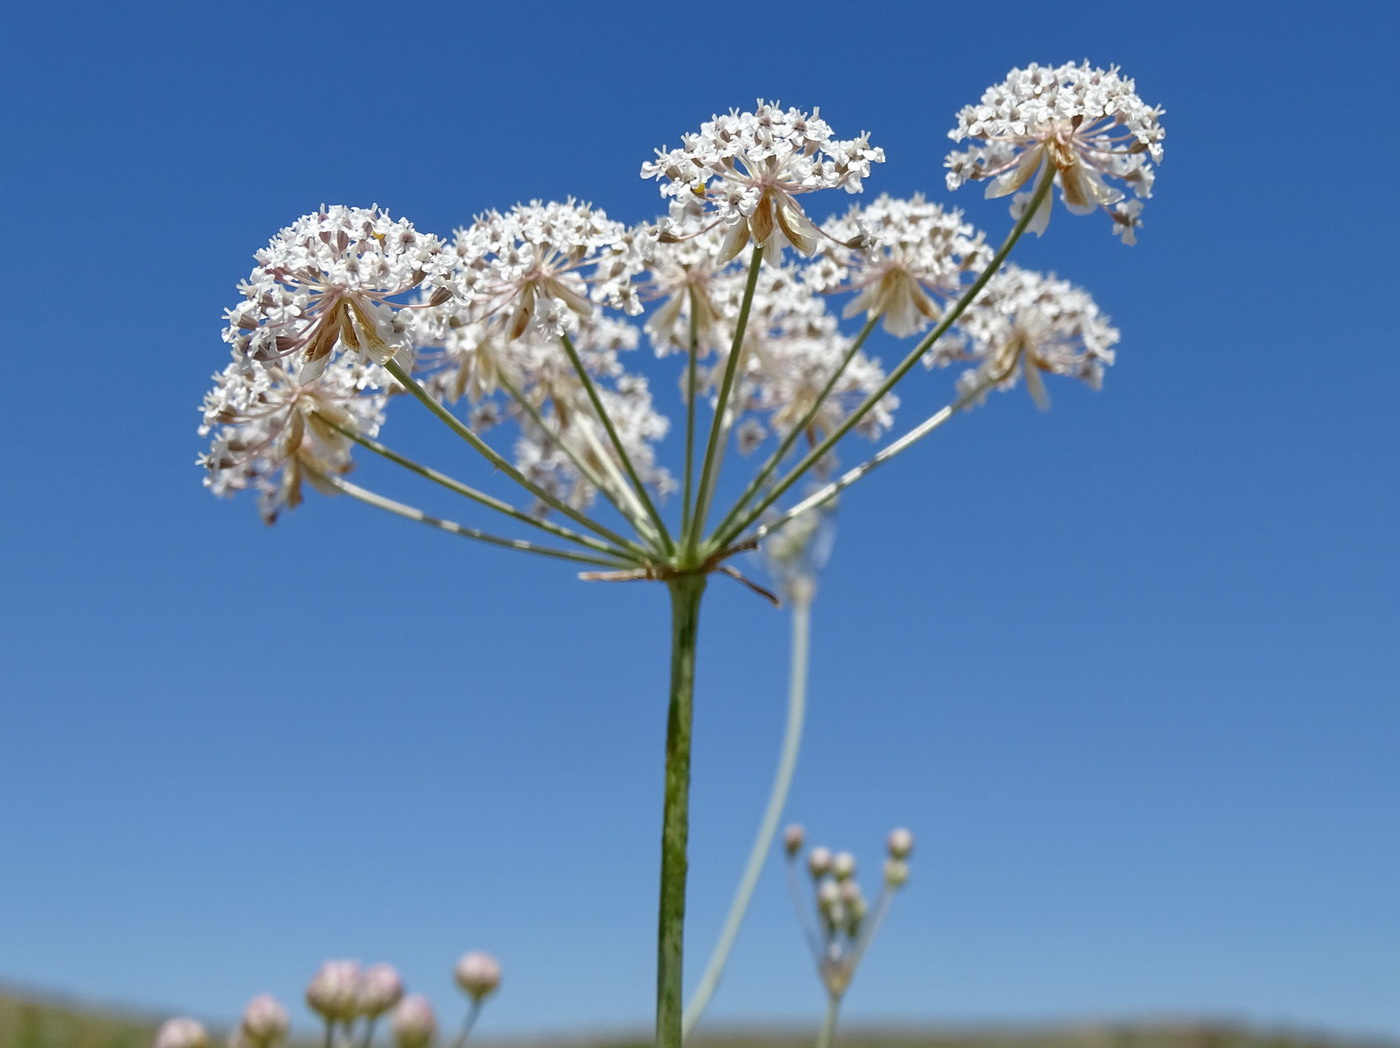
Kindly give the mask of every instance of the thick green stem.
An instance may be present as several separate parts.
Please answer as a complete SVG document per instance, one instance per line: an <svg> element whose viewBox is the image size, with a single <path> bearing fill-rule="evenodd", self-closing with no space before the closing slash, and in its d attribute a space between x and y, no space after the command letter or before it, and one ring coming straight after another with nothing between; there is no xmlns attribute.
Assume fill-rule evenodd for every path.
<svg viewBox="0 0 1400 1048"><path fill-rule="evenodd" d="M688 1036L700 1018L717 988L775 837L791 786L800 747L805 712L810 620L811 591L794 597L791 603L792 615L791 657L787 719L779 760L767 804L749 856L720 935L706 969L684 1014L684 1033Z"/></svg>
<svg viewBox="0 0 1400 1048"><path fill-rule="evenodd" d="M672 653L667 734L658 933L656 1048L679 1048L682 1040L683 992L682 978L688 829L688 805L695 660L700 606L707 579L705 574L682 574L669 581L672 609Z"/></svg>

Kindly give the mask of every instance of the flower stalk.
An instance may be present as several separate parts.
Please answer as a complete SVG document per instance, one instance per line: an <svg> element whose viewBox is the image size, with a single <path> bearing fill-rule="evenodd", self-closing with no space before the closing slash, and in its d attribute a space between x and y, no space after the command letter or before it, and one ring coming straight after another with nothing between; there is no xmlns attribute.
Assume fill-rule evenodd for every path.
<svg viewBox="0 0 1400 1048"><path fill-rule="evenodd" d="M656 1040L658 1048L679 1048L682 1042L684 929L686 893L691 743L695 666L700 607L708 578L704 573L679 574L668 582L672 609L672 637L670 691L667 722L658 933Z"/></svg>

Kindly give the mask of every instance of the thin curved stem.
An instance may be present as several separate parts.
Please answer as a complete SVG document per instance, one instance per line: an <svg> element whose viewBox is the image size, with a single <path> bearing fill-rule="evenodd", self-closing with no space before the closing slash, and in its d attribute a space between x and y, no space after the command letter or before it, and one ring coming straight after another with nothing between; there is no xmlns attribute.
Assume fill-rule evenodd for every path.
<svg viewBox="0 0 1400 1048"><path fill-rule="evenodd" d="M1055 168L1050 166L1038 183L1023 213L989 263L953 306L946 311L940 321L861 404L826 437L815 446L775 485L744 514L741 521L722 533L718 531L706 545L706 550L723 548L761 516L764 511L831 450L835 444L859 423L945 333L962 314L1000 267L1031 223L1035 213L1053 186Z"/></svg>
<svg viewBox="0 0 1400 1048"><path fill-rule="evenodd" d="M316 417L337 432L370 451L420 476L489 508L561 538L614 557L636 563L632 555L617 547L534 516L458 481L456 479L401 455L380 442L318 413Z"/></svg>
<svg viewBox="0 0 1400 1048"><path fill-rule="evenodd" d="M764 249L756 246L752 252L749 272L736 322L735 330L717 398L715 412L705 450L695 508L691 521L690 533L683 538L687 549L692 552L698 547L699 535L703 532L719 464L721 445L728 432L726 421L729 400L742 354L746 330L758 278L762 265Z"/></svg>
<svg viewBox="0 0 1400 1048"><path fill-rule="evenodd" d="M452 1048L462 1048L467 1042L469 1036L481 1011L482 999L473 997L460 1031L453 1043Z"/></svg>
<svg viewBox="0 0 1400 1048"><path fill-rule="evenodd" d="M607 559L573 551L537 545L524 540L502 537L427 514L416 508L385 497L335 476L324 476L317 479L335 489L357 500L407 519L453 534L478 540L488 544L553 558L617 569L629 566L632 562L615 559Z"/></svg>
<svg viewBox="0 0 1400 1048"><path fill-rule="evenodd" d="M520 389L504 375L499 375L497 381L542 432L568 459L581 475L613 505L632 526L642 530L641 522L642 518L636 517L628 507L624 506L620 496L600 475L584 462L563 438L562 431L551 428L535 406L529 402Z"/></svg>
<svg viewBox="0 0 1400 1048"><path fill-rule="evenodd" d="M722 533L745 508L747 504L760 490L813 420L841 377L872 332L880 318L878 313L869 318L812 404L799 421L792 427L749 484L722 521L716 527L716 533Z"/></svg>
<svg viewBox="0 0 1400 1048"><path fill-rule="evenodd" d="M992 386L1003 380L1015 368L1020 356L1016 356L1007 368L997 373L985 376L964 394L882 449L865 462L849 470L839 478L820 489L774 519L765 523L755 530L754 539L760 540L794 518L827 502L890 459L913 445L949 421L984 394Z"/></svg>
<svg viewBox="0 0 1400 1048"><path fill-rule="evenodd" d="M685 1011L683 1022L683 1035L688 1036L705 1010L718 986L766 860L770 852L787 799L797 762L805 713L810 631L810 601L810 597L792 601L791 661L786 725L779 759L768 801L734 897L705 971Z"/></svg>
<svg viewBox="0 0 1400 1048"><path fill-rule="evenodd" d="M571 339L567 334L562 334L561 340L566 352L603 427L620 461L655 528L665 554L674 552L674 544L659 513L616 430L614 423L602 403L601 398Z"/></svg>
<svg viewBox="0 0 1400 1048"><path fill-rule="evenodd" d="M391 358L383 365L398 382L455 433L497 468L544 503L582 526L646 559L648 555L641 547L576 510L530 480L513 465L492 448L435 398L395 360Z"/></svg>

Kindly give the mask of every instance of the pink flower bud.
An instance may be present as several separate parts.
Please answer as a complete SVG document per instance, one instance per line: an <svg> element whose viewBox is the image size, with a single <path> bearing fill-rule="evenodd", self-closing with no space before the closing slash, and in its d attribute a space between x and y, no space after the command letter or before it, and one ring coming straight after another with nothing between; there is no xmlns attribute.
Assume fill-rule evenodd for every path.
<svg viewBox="0 0 1400 1048"><path fill-rule="evenodd" d="M902 828L897 828L890 833L887 842L888 853L891 858L898 860L906 860L912 852L914 845L914 837L908 829Z"/></svg>
<svg viewBox="0 0 1400 1048"><path fill-rule="evenodd" d="M856 868L856 860L850 852L841 852L836 855L831 863L831 873L839 881L847 880L854 875Z"/></svg>
<svg viewBox="0 0 1400 1048"><path fill-rule="evenodd" d="M787 827L784 834L784 846L786 854L790 858L794 857L801 849L805 839L805 831L802 826L794 824Z"/></svg>
<svg viewBox="0 0 1400 1048"><path fill-rule="evenodd" d="M358 1010L357 998L360 975L359 964L353 961L326 961L317 972L308 986L305 995L308 1006L328 1021L350 1021L356 1017Z"/></svg>
<svg viewBox="0 0 1400 1048"><path fill-rule="evenodd" d="M832 854L827 848L818 846L809 853L808 860L809 871L814 878L819 878L825 875L830 870L832 862Z"/></svg>
<svg viewBox="0 0 1400 1048"><path fill-rule="evenodd" d="M391 1029L397 1048L426 1048L436 1036L437 1026L435 1015L431 1005L426 996L412 995L403 998L394 1010L391 1022Z"/></svg>
<svg viewBox="0 0 1400 1048"><path fill-rule="evenodd" d="M290 1022L288 1011L275 999L266 993L253 997L244 1010L239 1031L250 1045L264 1048L281 1040L288 1033Z"/></svg>
<svg viewBox="0 0 1400 1048"><path fill-rule="evenodd" d="M357 988L357 1004L359 1013L370 1018L376 1018L400 1002L404 992L402 981L396 970L388 964L377 964L369 967L361 973Z"/></svg>
<svg viewBox="0 0 1400 1048"><path fill-rule="evenodd" d="M208 1048L209 1042L208 1034L202 1024L193 1019L180 1017L167 1020L158 1030L154 1043L154 1048Z"/></svg>
<svg viewBox="0 0 1400 1048"><path fill-rule="evenodd" d="M496 990L501 980L501 969L497 960L489 954L477 951L466 954L457 963L454 973L455 980L461 989L478 1002Z"/></svg>

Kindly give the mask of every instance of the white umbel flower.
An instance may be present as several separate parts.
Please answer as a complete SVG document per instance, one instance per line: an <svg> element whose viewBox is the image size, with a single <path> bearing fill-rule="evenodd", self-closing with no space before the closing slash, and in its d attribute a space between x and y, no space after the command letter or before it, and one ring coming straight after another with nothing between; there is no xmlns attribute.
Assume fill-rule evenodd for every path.
<svg viewBox="0 0 1400 1048"><path fill-rule="evenodd" d="M801 194L834 187L857 193L872 164L884 161L883 149L870 146L867 132L852 140L836 140L816 109L811 114L758 100L754 113L734 111L702 124L699 133L684 135L681 149L657 151L657 159L642 165L641 177L662 180L661 194L686 202L694 210L704 210L727 229L719 262L732 260L750 240L776 256L786 244L809 256L818 248L821 233L794 198Z"/></svg>
<svg viewBox="0 0 1400 1048"><path fill-rule="evenodd" d="M1116 231L1132 244L1138 210L1123 207L1126 186L1139 198L1150 198L1154 175L1151 162L1160 163L1163 153L1162 108L1147 106L1135 92L1134 81L1120 76L1116 65L1105 72L1086 63L1052 67L1035 65L1012 70L1004 83L987 89L979 104L966 106L958 114L958 126L948 134L955 141L970 140L970 148L947 157L947 184L951 190L968 181L990 179L985 196L993 198L1014 194L1049 164L1066 207L1081 215L1102 207L1114 217ZM1050 200L1048 194L1028 228L1042 233L1049 220Z"/></svg>
<svg viewBox="0 0 1400 1048"><path fill-rule="evenodd" d="M328 420L369 436L375 436L383 422L386 396L382 391L393 382L381 368L346 357L338 357L311 379L277 365L248 369L235 362L215 377L215 386L205 397L200 435L213 435L211 449L197 461L208 470L204 483L218 496L227 496L244 489L258 491L260 511L265 523L274 523L282 510L301 504L303 481L316 485L325 477L345 474L353 468L350 453L352 441L328 424Z"/></svg>
<svg viewBox="0 0 1400 1048"><path fill-rule="evenodd" d="M959 294L964 274L982 270L992 258L982 233L964 221L961 210L947 211L918 194L907 200L881 195L869 204L851 208L845 215L831 219L822 227L831 241L822 253L829 265L813 265L805 278L819 290L828 293L857 292L842 314L847 318L863 312L881 318L884 329L897 337L911 336L942 316L941 300Z"/></svg>
<svg viewBox="0 0 1400 1048"><path fill-rule="evenodd" d="M267 365L298 355L300 380L311 381L327 366L337 347L378 364L411 350L411 341L392 299L418 287L442 298L450 294L444 283L450 262L438 237L419 233L406 220L394 220L376 207L367 209L337 205L304 217L282 231L254 256L258 266L240 287L246 301L226 312L225 340L233 346L236 359Z"/></svg>
<svg viewBox="0 0 1400 1048"><path fill-rule="evenodd" d="M990 379L995 388L1010 389L1023 374L1029 391L1039 406L1048 407L1050 401L1041 376L1047 373L1079 378L1096 390L1101 386L1104 369L1116 359L1113 347L1121 337L1087 292L1065 280L1009 265L997 274L959 320L964 356L980 363L961 377L958 385L966 391Z"/></svg>

